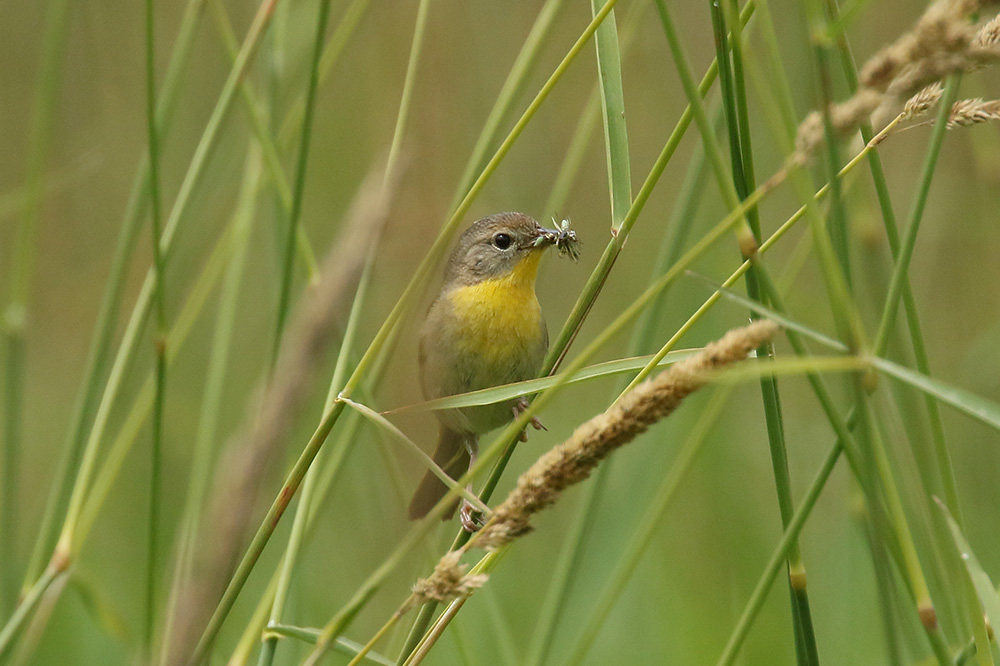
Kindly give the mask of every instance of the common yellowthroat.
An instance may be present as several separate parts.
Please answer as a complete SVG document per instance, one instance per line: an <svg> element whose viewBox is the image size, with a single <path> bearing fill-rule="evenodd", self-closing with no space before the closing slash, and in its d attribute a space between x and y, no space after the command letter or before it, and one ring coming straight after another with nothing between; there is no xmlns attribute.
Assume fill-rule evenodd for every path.
<svg viewBox="0 0 1000 666"><path fill-rule="evenodd" d="M461 236L447 261L441 291L429 309L420 333L419 363L422 388L426 400L536 378L548 346L548 335L534 287L539 263L544 250L552 244L563 248L569 234L573 243L576 235L567 228L545 229L526 213L504 212L475 221ZM479 436L511 421L527 403L523 398L487 405L436 411L441 433L433 458L453 479L463 475L477 454ZM409 506L409 517L416 520L429 512L448 490L439 478L430 472L426 473ZM463 503L462 524L472 530L471 506ZM541 423L533 418L532 425L541 429Z"/></svg>

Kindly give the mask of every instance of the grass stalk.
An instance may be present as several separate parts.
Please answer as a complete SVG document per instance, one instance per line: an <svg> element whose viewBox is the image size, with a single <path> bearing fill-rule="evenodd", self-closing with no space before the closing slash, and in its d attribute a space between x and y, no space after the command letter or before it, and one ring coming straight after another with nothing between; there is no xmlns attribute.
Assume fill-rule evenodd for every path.
<svg viewBox="0 0 1000 666"><path fill-rule="evenodd" d="M502 450L525 426L535 411L546 404L586 362L590 358L639 314L656 295L685 271L695 259L730 231L737 221L743 220L743 208L737 208L704 236L689 251L684 254L666 275L652 285L629 306L589 345L573 361L550 388L540 394L520 416L502 430L480 454L468 471L455 482L460 485L467 482L499 456ZM426 520L439 516L450 501L450 495L446 495L430 513L404 536L400 545L361 586L352 598L325 627L323 635L327 644L345 628L380 586L402 557L401 550L408 548L426 531Z"/></svg>
<svg viewBox="0 0 1000 666"><path fill-rule="evenodd" d="M291 218L295 196L284 172L278 150L265 117L265 113L258 102L247 79L242 79L239 84L239 92L253 131L276 192L282 213ZM211 0L211 8L216 19L216 25L221 38L232 62L235 63L239 53L239 44L221 0ZM298 226L295 232L297 248L311 282L316 282L318 269L315 254L308 237L302 227ZM275 17L282 13L276 10ZM279 4L278 9L287 5Z"/></svg>
<svg viewBox="0 0 1000 666"><path fill-rule="evenodd" d="M727 12L717 4L710 4L716 38L716 50L723 63L722 90L730 138L730 156L733 167L733 185L741 200L756 188L748 104L743 71L743 43L738 21L731 19L738 9L734 2L724 6L732 10ZM761 377L760 384L768 440L782 526L786 528L794 512L785 439L785 431L777 379L772 375ZM802 665L820 663L806 585L806 572L797 540L792 543L788 559L788 582L792 608L792 623L797 661ZM747 292L751 299L765 302L758 281L761 272L754 259L746 276ZM758 211L755 205L747 211L747 221L757 246L762 241ZM724 12L733 26L732 53L732 74L728 70L726 35L723 17ZM759 358L774 358L774 346L769 342L756 351ZM830 178L832 197L837 195L837 173ZM753 258L755 254L744 252L744 259Z"/></svg>
<svg viewBox="0 0 1000 666"><path fill-rule="evenodd" d="M3 403L2 407L3 425L0 441L0 563L0 617L6 616L6 610L15 606L15 578L19 563L17 513L19 489L20 455L23 436L26 331L36 240L36 229L40 220L46 183L45 173L60 84L71 2L59 0L48 5L41 48L41 63L35 86L27 151L23 205L13 241L13 252L10 258L10 287L0 326L6 358L2 389Z"/></svg>
<svg viewBox="0 0 1000 666"><path fill-rule="evenodd" d="M772 554L739 619L722 653L716 662L717 666L727 666L733 663L754 619L762 608L768 592L783 563L787 561L789 551L816 503L838 460L843 448L839 440L831 449L812 483L802 499L785 531L782 539Z"/></svg>
<svg viewBox="0 0 1000 666"><path fill-rule="evenodd" d="M101 382L104 377L117 321L119 304L124 288L131 255L134 249L149 193L148 180L148 156L144 150L133 182L123 219L122 227L113 256L112 265L99 308L94 332L87 355L81 388L72 410L67 437L39 528L20 593L25 594L42 573L46 560L54 548L59 528L57 521L68 501L73 487L72 475L77 469L87 435L86 429L97 407ZM205 0L189 0L184 10L175 44L161 90L157 113L158 134L163 139L176 104L183 69L191 50L196 30Z"/></svg>
<svg viewBox="0 0 1000 666"><path fill-rule="evenodd" d="M59 580L69 575L64 569L50 565L43 572L39 578L27 591L22 597L10 618L0 631L0 660L4 660L9 651L16 641L18 634L37 608L47 590Z"/></svg>
<svg viewBox="0 0 1000 666"><path fill-rule="evenodd" d="M924 496L930 507L930 490L935 487L934 476L938 475L945 500L956 519L961 526L961 508L959 504L954 473L946 443L940 408L936 400L925 394L924 402L930 425L930 434L935 453L935 465L918 464L925 489ZM899 231L879 151L873 151L869 156L869 165L886 235L893 260L898 258L900 247ZM908 277L904 271L901 283L902 301L917 370L923 374L930 376L930 364L916 303ZM851 94L859 87L859 76L846 34L841 31L837 36L835 42L840 53L843 71ZM929 514L938 541L942 542L948 539L946 527L940 520L936 520L938 513L932 505ZM837 0L826 0L827 11L834 25L841 16ZM871 140L872 130L870 123L866 122L860 126L860 133L865 141ZM982 614L975 610L971 619L974 625L982 623ZM974 595L970 597L966 592L967 601L971 601L973 606L978 606ZM920 463L925 457L915 451L915 459ZM951 586L944 586L943 593L950 597ZM953 569L965 569L956 561L951 564Z"/></svg>
<svg viewBox="0 0 1000 666"><path fill-rule="evenodd" d="M179 591L189 580L198 530L212 471L213 445L218 435L218 418L222 402L225 379L230 357L235 326L238 300L244 272L261 177L261 159L259 150L249 150L247 156L242 185L233 219L234 248L223 279L217 311L194 445L188 487L181 516L176 548L174 572L163 635L172 636ZM169 663L170 641L163 641L160 663Z"/></svg>
<svg viewBox="0 0 1000 666"><path fill-rule="evenodd" d="M83 455L57 548L63 556L75 553L74 532L93 474L99 448L111 409L121 385L122 379L135 354L139 329L150 312L154 280L148 274L134 309L108 381ZM241 48L240 55L225 83L180 187L173 207L162 232L161 243L164 262L169 261L173 238L189 207L194 189L204 173L208 159L216 143L221 127L228 115L237 87L268 24L277 0L263 0Z"/></svg>
<svg viewBox="0 0 1000 666"><path fill-rule="evenodd" d="M948 114L958 94L959 75L953 75L948 79L933 128L905 234L901 241L878 330L873 345L874 354L880 355L888 345L889 335L893 327L908 269L916 244L916 240L929 192L947 125Z"/></svg>
<svg viewBox="0 0 1000 666"><path fill-rule="evenodd" d="M303 547L308 519L317 498L318 479L325 457L322 450L317 457L316 466L311 467L306 475L300 500L296 510L288 542L278 571L276 587L267 621L268 628L281 623L291 584L291 578ZM360 279L345 330L336 366L330 385L326 402L326 409L331 408L344 381L348 367L347 362L351 352L371 276L375 254L372 250ZM273 663L277 642L277 636L264 636L258 661L258 666L268 666Z"/></svg>
<svg viewBox="0 0 1000 666"><path fill-rule="evenodd" d="M546 404L584 364L587 360L641 313L651 300L687 270L694 260L725 235L731 231L733 226L744 219L745 209L758 201L769 189L761 187L757 189L747 200L741 203L706 234L690 249L682 255L666 274L652 284L585 348L549 388L541 393L520 416L495 437L491 443L481 451L479 457L466 474L455 481L459 484L465 483L501 454L501 450L526 424L535 411ZM338 612L323 631L328 642L342 631L395 567L396 551L364 583L349 603ZM872 150L874 142L863 150L844 169L849 171L862 161L867 150ZM784 231L806 214L804 207L783 226ZM449 501L447 495L429 516L436 516ZM434 609L428 605L421 610L421 617L432 614ZM423 530L423 520L407 536L407 543L414 532ZM773 237L761 245L761 251L766 250L770 242L777 239ZM453 549L465 543L456 539ZM401 663L407 663L407 657L401 657ZM413 631L406 644L411 643ZM888 133L890 126L883 130Z"/></svg>
<svg viewBox="0 0 1000 666"><path fill-rule="evenodd" d="M814 245L820 257L820 264L837 317L838 327L845 339L861 342L863 333L857 324L856 311L850 300L843 264L839 266L827 237L823 234L818 216L812 216L811 228ZM897 554L911 563L917 559L908 526L898 523L906 517L899 513L882 519L882 523L889 522L897 537ZM765 4L761 20L766 26L764 32L774 70L782 75L777 77L779 90L787 91L788 87L778 53L776 37L770 23L770 16ZM901 562L901 569L905 571L918 608L929 606L926 583L919 567L907 566ZM869 501L877 503L870 507L876 522L881 509L877 502L878 493L873 481L866 481L866 472L859 470L861 480ZM883 492L894 494L894 484L877 470L870 473L880 478ZM784 104L784 117L794 117L794 110L787 108L790 103L790 96L787 92L778 98ZM798 173L793 180L802 198L806 178L805 173ZM819 57L821 66L824 70L826 53L820 49ZM877 137L872 137L867 145L871 146L878 143ZM835 156L828 151L828 164L832 164ZM887 499L890 505L898 501L897 497ZM779 134L778 138L790 143L785 136ZM928 636L933 642L937 638L929 632ZM886 208L887 194L882 206L884 212ZM828 134L828 146L832 144L831 138ZM884 135L885 129L879 134Z"/></svg>
<svg viewBox="0 0 1000 666"><path fill-rule="evenodd" d="M723 6L709 2L715 28L717 56L722 74L720 78L730 139L733 184L740 199L744 200L756 187L747 98L743 70L743 47L739 21L731 18L738 12L735 1L724 6L732 9L727 14L732 26L732 70L730 74ZM781 406L777 379L772 375L761 377L760 385L764 407L765 421L782 525L786 528L794 512ZM796 539L791 546L787 565L793 629L798 663L802 665L818 665L819 659L806 586L807 577L799 546ZM754 253L744 253L744 259L752 258L751 267L746 276L746 287L750 299L766 302L758 283L760 270ZM747 221L757 246L762 240L758 211L755 205L747 211ZM774 359L774 346L769 342L757 350L758 357ZM833 172L830 183L833 196L837 194L837 174Z"/></svg>
<svg viewBox="0 0 1000 666"><path fill-rule="evenodd" d="M155 0L145 0L145 18L146 112L151 218L151 238L153 262L153 305L156 315L156 329L154 339L155 365L155 393L152 421L150 459L149 501L147 531L147 552L144 627L142 652L146 660L153 661L156 596L156 580L159 569L158 562L160 508L160 493L164 414L167 376L167 347L168 329L165 298L165 266L161 243L161 212L159 162L159 139L156 128L155 39Z"/></svg>
<svg viewBox="0 0 1000 666"><path fill-rule="evenodd" d="M611 458L596 471L591 482L583 491L586 495L582 502L575 521L566 540L572 546L562 550L554 568L552 580L539 614L527 664L536 666L544 662L552 642L556 616L568 591L569 576L576 568L575 560L583 547L586 527L591 524L589 519L603 494L604 481L613 462ZM679 257L696 216L695 212L703 192L701 186L705 164L703 149L699 143L690 162L657 257L651 279L663 274ZM637 325L630 347L630 356L646 352L654 338L659 336L659 324L666 301L664 291L650 304Z"/></svg>
<svg viewBox="0 0 1000 666"><path fill-rule="evenodd" d="M546 659L552 644L559 612L568 593L573 573L577 568L592 521L590 519L602 499L606 481L614 459L610 459L593 474L592 479L582 491L584 496L565 540L567 547L561 549L553 569L550 582L538 614L524 666L540 666ZM701 183L704 167L704 152L699 144L691 161L664 235L651 276L651 280L663 274L679 256L695 217L694 213L702 192ZM636 327L630 346L629 355L634 356L644 352L658 332L658 325L665 302L665 294L661 293L644 312Z"/></svg>
<svg viewBox="0 0 1000 666"><path fill-rule="evenodd" d="M681 116L624 218L617 234L613 234L597 265L589 278L561 330L551 345L542 369L542 374L550 374L559 366L603 286L633 225L640 214L667 164L672 157L680 141L693 119L693 108L689 105ZM698 96L704 97L718 74L718 63L713 61L698 87ZM746 24L754 10L754 3L749 1L741 14L741 20Z"/></svg>
<svg viewBox="0 0 1000 666"><path fill-rule="evenodd" d="M417 12L405 78L387 163L385 181L387 185L399 162L415 85L417 70L424 44L430 0L421 0ZM307 474L302 497L293 522L292 530L280 570L276 590L268 618L268 626L280 623L289 588L292 573L301 549L308 518L312 509L318 469L311 469ZM348 355L352 346L374 261L373 251L361 277L347 325L336 369L330 386L326 409L330 407L343 382ZM276 640L265 636L258 663L262 666L273 663Z"/></svg>
<svg viewBox="0 0 1000 666"><path fill-rule="evenodd" d="M555 341L551 344L540 374L549 376L558 368L601 290L630 230L692 121L692 111L689 105L681 116L631 205L617 234L613 234L600 260L589 278ZM484 502L488 502L513 452L517 430L509 429L505 447L478 494ZM408 649L412 649L422 632L417 630L421 626L426 627L433 612L433 605L427 604L421 610L402 653L408 654ZM717 74L717 63L713 61L698 87L703 97L712 85ZM453 549L462 546L470 535L461 529L453 541ZM740 16L744 24L752 16L754 5L750 0ZM588 131L582 120L574 137L574 146L579 137L581 144ZM562 177L565 170L561 170L551 200L557 201L556 194L564 181ZM655 296L677 276L673 275L657 288L648 290ZM398 663L404 663L402 655ZM617 323L624 325L620 318Z"/></svg>
<svg viewBox="0 0 1000 666"><path fill-rule="evenodd" d="M104 504L111 492L129 453L140 433L143 424L150 415L153 408L155 388L154 377L148 376L112 442L84 502L76 532L78 549L83 546ZM176 358L180 348L187 339L199 315L222 276L234 244L232 233L227 233L217 243L189 292L184 304L174 321L168 338L166 362L168 370Z"/></svg>
<svg viewBox="0 0 1000 666"><path fill-rule="evenodd" d="M97 456L111 410L126 371L136 351L139 330L150 311L153 287L153 277L148 273L125 333L98 409L90 435L87 440L60 536L49 567L58 572L65 571L81 545L75 537L78 523L95 470ZM161 237L161 242L164 261L168 261L172 239L188 207L195 185L200 179L223 122L227 116L238 82L242 77L273 12L275 0L265 0L260 6L241 49L239 57L225 84L190 164Z"/></svg>
<svg viewBox="0 0 1000 666"><path fill-rule="evenodd" d="M871 419L854 407L844 423L822 397L821 382L814 382L814 388L839 438L837 444L844 447L868 498L868 506L873 519L872 536L885 539L901 573L922 626L939 663L946 663L947 649L945 640L937 624L935 611L930 599L904 511L882 442L870 432L865 432L867 446L847 445L853 441L848 431L861 427L870 428L861 418ZM898 377L901 367L877 357L867 357L879 369ZM778 312L755 305L759 310L776 321L785 323L788 333L799 327ZM770 298L780 304L780 300L771 282L766 282ZM856 392L861 390L867 408L867 388L860 380L855 387ZM841 343L825 338L824 343L844 351L849 351ZM801 343L792 335L788 336L799 354ZM749 304L732 292L726 292L730 298ZM909 373L911 379L920 375ZM876 478L881 491L876 490ZM884 508L880 496L886 501Z"/></svg>
<svg viewBox="0 0 1000 666"><path fill-rule="evenodd" d="M275 366L280 348L283 330L290 308L291 288L294 271L296 239L298 235L304 192L319 75L319 62L322 54L324 38L330 10L330 0L319 0L312 57L306 99L305 112L301 133L296 172L294 193L281 266L281 277L278 306L271 358L271 369Z"/></svg>
<svg viewBox="0 0 1000 666"><path fill-rule="evenodd" d="M108 496L125 462L126 457L137 437L143 422L153 408L155 388L153 378L149 378L141 390L112 445L82 504L74 533L73 550L56 549L46 570L51 569L58 573L69 568L86 539L101 507ZM232 234L224 234L213 250L176 321L167 344L166 364L168 368L181 344L188 334L220 275L232 243ZM126 329L125 340L134 339L137 333L136 329ZM144 285L147 289L151 286L148 280ZM40 580L52 581L43 576Z"/></svg>
<svg viewBox="0 0 1000 666"><path fill-rule="evenodd" d="M936 659L941 666L948 666L952 663L948 648L936 620L934 607L924 581L909 529L886 456L883 445L873 427L868 397L863 376L858 375L854 381L858 419L857 431L863 452L875 459L869 462L872 472L878 474L886 502L887 515L880 520L878 514L873 527L878 530L881 522L887 518L897 532L897 540L902 552L905 571L922 625ZM881 512L882 508L875 502L871 502L868 510ZM874 534L875 538L883 538L882 534Z"/></svg>

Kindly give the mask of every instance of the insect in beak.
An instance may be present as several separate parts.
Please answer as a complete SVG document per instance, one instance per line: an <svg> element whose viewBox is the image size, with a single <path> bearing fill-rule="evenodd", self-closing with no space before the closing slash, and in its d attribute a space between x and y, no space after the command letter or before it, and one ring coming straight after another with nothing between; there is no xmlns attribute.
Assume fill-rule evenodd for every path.
<svg viewBox="0 0 1000 666"><path fill-rule="evenodd" d="M539 228L538 235L533 243L533 247L542 247L546 245L554 245L561 254L565 254L575 261L579 258L579 242L575 231L570 228L570 219L565 219L558 221L553 218L554 229Z"/></svg>

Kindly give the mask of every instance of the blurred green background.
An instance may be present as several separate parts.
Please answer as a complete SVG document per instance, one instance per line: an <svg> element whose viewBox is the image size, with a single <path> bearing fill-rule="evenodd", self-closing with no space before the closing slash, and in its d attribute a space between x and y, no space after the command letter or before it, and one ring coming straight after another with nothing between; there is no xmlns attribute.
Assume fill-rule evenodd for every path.
<svg viewBox="0 0 1000 666"><path fill-rule="evenodd" d="M0 568L20 582L60 457L132 180L146 148L143 3L91 0L70 4L31 276L23 398L23 448L18 475L16 558ZM714 663L781 532L758 387L752 381L738 387L591 649L586 664ZM432 1L404 147L406 164L377 260L358 344L363 349L398 297L445 219L475 141L542 2ZM1000 133L986 124L947 133L910 273L935 376L992 400L1000 400ZM380 166L392 139L417 4L375 1L367 8L338 63L319 89L301 223L320 257L335 239L346 209L367 172ZM537 290L551 334L559 329L609 237L610 211L600 123L563 209L543 209L574 128L597 80L592 42L556 88L473 206L467 221L501 210L522 210L541 220L569 216L584 245L580 263L547 257ZM149 426L140 436L73 573L91 592L65 591L30 663L131 663L142 630ZM369 426L364 426L297 571L287 620L303 626L322 626L406 531L405 496L394 485L384 450L399 463L411 490L422 473L418 462ZM882 625L865 534L856 519L857 489L842 462L802 535L819 651L824 664L886 663ZM482 592L474 596L428 659L433 664L518 664L525 653L566 531L579 509L579 487L536 521L537 531L515 546ZM559 664L656 488L705 406L702 394L613 458L604 503L594 515L547 663ZM7 294L33 124L47 2L8 0L0 4L0 294ZM277 303L283 219L266 182L256 217L220 417L220 433L230 435L241 422L254 384L266 369ZM616 9L620 29L633 11L645 13L622 64L634 192L686 105L652 3L623 0ZM237 100L177 242L166 277L167 317L174 318L236 202L246 151L253 140L244 108ZM161 562L168 562L186 487L217 302L212 297L169 373L166 411ZM945 408L944 416L970 540L987 572L999 573L1000 433ZM170 205L231 64L208 10L200 23L161 155L164 211ZM649 275L698 136L692 127L657 186L575 345L585 345L633 299ZM305 88L316 2L281 1L271 34L252 65L249 80L278 120ZM857 299L873 336L891 264L869 175L861 168L847 198ZM834 439L803 378L780 380L794 492L801 495ZM519 447L498 496L531 461L612 400L619 380L602 380L566 390L540 414L548 428ZM803 7L793 0L775 0L771 7L800 118L817 105L818 93ZM383 623L454 535L454 524L438 528L356 620L346 635L363 642ZM786 585L779 579L740 656L743 664L794 664ZM909 27L923 9L920 3L859 3L847 30L859 63ZM509 128L590 20L590 3L567 2L504 126ZM881 150L898 216L905 220L930 131L924 127L890 137ZM279 464L267 474L256 506L233 506L259 520L318 418L335 355L331 352ZM382 410L418 402L414 318L409 322L372 406ZM786 296L794 317L822 330L833 331L821 275L809 259ZM673 2L692 65L700 76L715 55L707 2ZM224 628L218 654L228 654L288 536L288 515ZM710 293L699 280L685 279L672 289L655 347L665 342ZM899 417L885 389L875 400L887 412L889 442L904 499L919 482ZM762 181L782 165L757 101L771 91L750 88L757 174ZM723 302L682 341L681 347L699 346L746 320L745 310ZM185 3L156 3L157 74L163 76ZM138 364L130 371L109 432L115 432L154 360L149 329ZM735 241L726 240L697 263L696 270L720 282L739 264ZM132 260L122 311L129 312L151 259L147 223ZM692 237L696 238L726 213L708 171ZM761 211L766 236L799 205L787 187L767 199ZM423 412L392 419L428 450L437 427ZM964 81L962 97L995 97L1000 79L988 69ZM241 39L256 9L254 2L222 2ZM775 248L767 263L782 275L805 226ZM630 342L623 334L603 351L602 359L622 357ZM278 663L296 663L302 647L282 641ZM377 649L394 656L405 634L404 626ZM847 405L846 381L831 376L836 398ZM298 299L307 281L300 262L292 295ZM344 17L346 3L334 2L330 30ZM295 149L281 152L290 179L294 171ZM165 563L158 594L165 599L170 577ZM919 544L925 518L914 508ZM752 58L757 35L750 27L747 50ZM856 142L845 142L844 156L857 153ZM835 95L848 96L839 74ZM906 650L906 663L926 655Z"/></svg>

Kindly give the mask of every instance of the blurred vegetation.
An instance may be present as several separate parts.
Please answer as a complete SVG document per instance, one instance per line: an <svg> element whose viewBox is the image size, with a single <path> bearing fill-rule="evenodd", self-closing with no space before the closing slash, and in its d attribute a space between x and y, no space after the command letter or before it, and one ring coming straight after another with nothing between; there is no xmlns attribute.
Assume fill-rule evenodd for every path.
<svg viewBox="0 0 1000 666"><path fill-rule="evenodd" d="M371 2L198 0L152 3L154 86L147 85L146 3L8 0L0 5L0 297L4 308L0 421L0 663L184 663L238 564L286 478L322 419L331 429L313 485L326 488L285 582L286 602L272 607L267 587L294 535L295 496L219 628L211 663L269 663L300 663L313 648L307 639L261 635L267 614L292 627L323 628L398 547L394 565L348 620L341 637L363 644L385 623L456 537L456 523L408 523L404 506L425 468L398 438L333 398L347 383L351 399L382 412L420 402L415 343L419 315L437 289L442 255L455 231L491 212L520 209L540 220L570 218L583 246L579 263L547 257L536 288L552 338L595 296L561 368L657 352L713 292L686 268L719 284L740 266L748 237L735 206L756 188L751 174L733 184L733 165L753 166L757 185L790 172L746 217L768 237L865 145L856 132L820 147L805 169L788 167L796 124L825 102L849 99L854 86L840 59L847 39L857 67L912 28L926 8L918 3L851 0L758 2L731 55L715 41L712 3L622 0L597 29L600 2ZM757 301L847 345L848 352L806 342L815 355L874 355L919 370L912 344L925 346L933 383L885 371L826 372L809 360L776 380L781 412L768 428L757 378L725 383L696 395L533 521L536 530L510 548L426 656L431 664L716 663L784 532L778 494L798 508L838 437L802 371L817 368L840 420L856 424L857 459L840 459L798 536L811 620L791 611L786 574L769 586L733 658L744 664L990 663L1000 655L981 618L1000 605L986 576L1000 582L1000 534L993 528L1000 501L1000 223L1000 127L990 119L945 130L945 105L879 144L884 180L863 161L761 258ZM530 463L612 402L630 377L617 374L541 394L539 415L547 427L515 450L491 500L498 503ZM145 187L149 92L162 107L154 134L161 224L173 230L161 283L167 340L159 457L151 457L157 310L127 325L154 261L149 208ZM672 19L695 84L721 51L729 89L716 82L658 178L648 176L690 100L664 28ZM193 570L218 550L226 554L191 643L177 638L178 553L188 552ZM875 348L895 267L879 198L891 202L902 237L919 223L911 262L894 279L921 317L918 340L901 305L882 348ZM677 348L700 347L747 320L748 305L723 297L685 330ZM613 332L607 328L691 248L711 237L719 240L679 268L664 300ZM988 66L948 79L944 99L1000 98L1000 75ZM437 426L427 410L385 414L410 439L429 451ZM373 648L395 664L419 611L410 611ZM328 328L314 339L296 336L316 306L318 292L329 297ZM266 454L240 461L247 447L272 416L277 423ZM788 487L776 482L771 462L778 439L787 451ZM723 34L736 25L735 2L724 2L714 17ZM899 113L902 99L874 114L875 132ZM119 367L113 359L135 333L134 357ZM289 323L280 324L283 276L288 275ZM846 305L828 295L838 279L850 285ZM243 466L249 479L230 494L226 479ZM674 484L661 514L652 511L665 480ZM947 503L957 521L952 532L931 497ZM349 648L327 653L325 663L348 663ZM241 77L232 63L241 43L248 58ZM776 344L779 360L797 354L784 338ZM625 112L600 117L618 93ZM312 105L306 95L313 69L318 83ZM969 647L976 631L992 653ZM737 233L711 233L724 218ZM958 12L981 3L939 3ZM802 644L813 633L818 662ZM957 548L975 551L967 570ZM635 566L612 578L632 552Z"/></svg>

